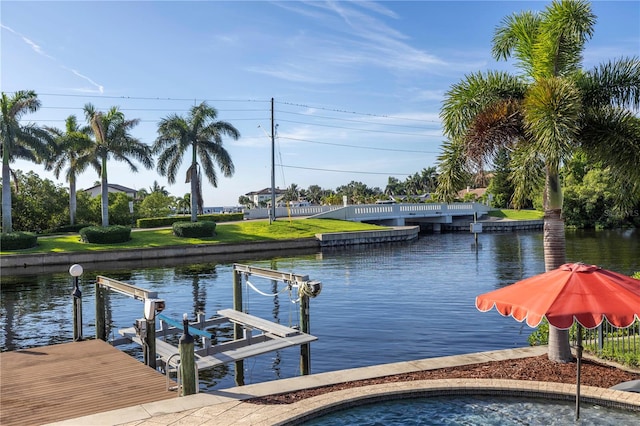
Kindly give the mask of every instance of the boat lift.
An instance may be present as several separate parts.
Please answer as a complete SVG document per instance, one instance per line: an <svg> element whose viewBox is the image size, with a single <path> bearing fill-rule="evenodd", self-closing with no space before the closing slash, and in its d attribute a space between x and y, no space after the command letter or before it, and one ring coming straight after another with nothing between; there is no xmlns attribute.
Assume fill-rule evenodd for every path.
<svg viewBox="0 0 640 426"><path fill-rule="evenodd" d="M161 313L165 308L165 301L158 298L157 292L153 292L99 275L96 281L96 337L106 341L105 312L105 292L110 289L144 302L144 318L136 320L133 327L118 330L120 337L110 341L113 346L132 343L140 344L143 349L145 364L153 368L160 367L164 370L169 384L169 373L175 371L179 372L180 355L179 348L167 342L166 337L187 332L202 339L202 346L194 350L196 371L208 369L231 362L235 363L236 385L244 385L244 359L296 345L300 346L300 360L301 374L306 375L310 373L310 343L318 338L309 334L309 299L315 297L321 292L322 284L318 281L311 281L308 276L237 264L233 264L233 309L223 309L218 311L214 317L205 320L203 313L194 320L177 320ZM255 276L285 283L289 289L297 288L300 305L300 329L289 327L245 313L242 309L242 277L248 280L249 276ZM227 323L234 324L234 340L214 345L215 335L207 330L218 325ZM156 330L156 320L158 320L160 328Z"/></svg>

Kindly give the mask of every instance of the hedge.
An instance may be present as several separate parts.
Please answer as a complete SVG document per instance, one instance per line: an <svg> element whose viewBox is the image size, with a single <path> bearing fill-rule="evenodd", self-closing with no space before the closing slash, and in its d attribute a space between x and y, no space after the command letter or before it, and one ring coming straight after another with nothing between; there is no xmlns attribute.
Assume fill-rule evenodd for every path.
<svg viewBox="0 0 640 426"><path fill-rule="evenodd" d="M180 237L195 238L204 238L211 237L215 236L216 223L211 221L202 221L198 222L175 222L173 225L173 232L176 236Z"/></svg>
<svg viewBox="0 0 640 426"><path fill-rule="evenodd" d="M119 243L129 241L131 238L131 228L119 225L106 226L108 227L96 226L92 226L81 229L79 233L82 241L87 243L104 244Z"/></svg>
<svg viewBox="0 0 640 426"><path fill-rule="evenodd" d="M188 215L184 216L175 216L169 217L147 218L139 219L135 222L138 228L146 228L169 227L178 222L191 222L191 216ZM222 213L218 214L212 214L198 215L197 217L198 221L225 222L232 221L241 221L245 218L243 213Z"/></svg>
<svg viewBox="0 0 640 426"><path fill-rule="evenodd" d="M27 232L13 232L9 233L0 233L0 246L1 250L5 251L9 251L25 249L32 248L37 245L37 237L35 233Z"/></svg>
<svg viewBox="0 0 640 426"><path fill-rule="evenodd" d="M54 228L43 231L42 234L50 234L71 233L77 233L83 228L93 226L92 224L88 223L84 223L82 224L68 225L64 225Z"/></svg>

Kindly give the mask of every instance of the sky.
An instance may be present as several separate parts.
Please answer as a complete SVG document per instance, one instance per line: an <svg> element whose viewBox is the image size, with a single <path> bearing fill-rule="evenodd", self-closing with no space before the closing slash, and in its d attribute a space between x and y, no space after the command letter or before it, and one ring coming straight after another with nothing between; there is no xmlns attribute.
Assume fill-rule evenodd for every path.
<svg viewBox="0 0 640 426"><path fill-rule="evenodd" d="M225 137L222 142L234 162L235 174L225 178L218 169L218 188L203 181L204 206L237 206L239 196L270 187L273 163L276 187L284 189L294 184L305 189L312 185L333 190L354 181L384 190L390 176L402 181L425 168L436 166L443 137L439 113L445 92L466 75L480 71L497 70L517 71L509 61L496 62L491 55L491 42L495 29L506 16L527 10L542 11L551 2L541 1L70 1L0 1L0 86L3 93L34 89L42 103L41 110L23 117L22 122L64 129L64 119L73 114L83 123L83 107L89 103L104 111L117 105L128 119L141 120L130 133L150 146L157 136L157 122L173 114L186 116L191 107L204 101L218 110L218 119L234 125L242 136L237 140ZM594 1L591 7L597 18L594 35L585 48L583 65L586 70L614 58L640 55L640 1ZM131 173L125 162L108 162L109 183L149 190L155 182L180 198L190 191L184 175L191 159L185 157L176 182L171 185L155 168L147 170L137 162L138 173ZM58 179L39 165L18 160L12 166L25 172L30 170L66 188L63 174ZM78 176L78 189L90 188L100 179L92 168ZM272 147L272 98L275 135Z"/></svg>

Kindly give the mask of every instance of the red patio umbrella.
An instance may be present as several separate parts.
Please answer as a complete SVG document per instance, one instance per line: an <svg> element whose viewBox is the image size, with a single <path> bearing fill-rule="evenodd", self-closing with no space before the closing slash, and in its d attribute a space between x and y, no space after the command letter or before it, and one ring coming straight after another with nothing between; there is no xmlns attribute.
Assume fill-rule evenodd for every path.
<svg viewBox="0 0 640 426"><path fill-rule="evenodd" d="M579 417L580 369L582 352L581 339L582 335L581 326L590 329L598 327L605 319L614 326L622 328L629 327L640 317L640 280L636 279L592 265L577 263L567 263L552 271L531 277L500 289L476 296L476 308L485 313L495 307L498 312L504 316L511 316L520 322L525 321L531 327L537 327L544 317L556 328L567 329L576 321L578 325L576 419Z"/></svg>

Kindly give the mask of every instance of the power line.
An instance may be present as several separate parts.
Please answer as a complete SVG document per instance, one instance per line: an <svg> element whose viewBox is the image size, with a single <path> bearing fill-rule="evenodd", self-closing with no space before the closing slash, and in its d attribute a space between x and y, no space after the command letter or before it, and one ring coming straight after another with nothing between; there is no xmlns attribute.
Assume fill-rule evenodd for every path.
<svg viewBox="0 0 640 426"><path fill-rule="evenodd" d="M399 149L387 148L383 148L369 147L353 145L333 143L316 141L298 138L284 137L282 136L278 138L284 139L304 142L318 144L336 146L347 147L352 148L383 151L401 152L416 153L435 154L439 154L439 152L432 151L410 150Z"/></svg>
<svg viewBox="0 0 640 426"><path fill-rule="evenodd" d="M311 123L301 122L290 120L286 120L278 119L278 122L285 122L297 124L303 124L307 125L325 127L341 129L358 131L367 132L377 133L392 134L408 136L417 136L424 137L423 134L414 133L398 132L388 131L373 129L351 128L352 127L338 126L325 124Z"/></svg>
<svg viewBox="0 0 640 426"><path fill-rule="evenodd" d="M412 128L416 129L427 130L424 126L417 126L398 124L389 123L385 123L366 121L333 117L318 115L311 115L303 113L299 113L287 111L278 111L281 113L285 114L300 115L308 117L319 118L334 120L340 121L353 122L361 124L369 124L376 125L397 127L408 128ZM425 122L432 123L441 124L437 121L424 120Z"/></svg>
<svg viewBox="0 0 640 426"><path fill-rule="evenodd" d="M277 103L294 106L327 111L349 114L366 116L386 118L400 119L410 121L416 121L421 122L426 120L397 116L366 113L337 109L322 107L312 106L304 104L295 103L283 101L278 101ZM432 122L437 122L436 120Z"/></svg>
<svg viewBox="0 0 640 426"><path fill-rule="evenodd" d="M330 172L357 174L383 175L392 176L408 176L409 174L405 172L403 173L397 173L375 172L356 171L350 170L341 170L331 169L317 168L297 166L292 166L280 164L277 164L277 166L288 168L319 171Z"/></svg>

